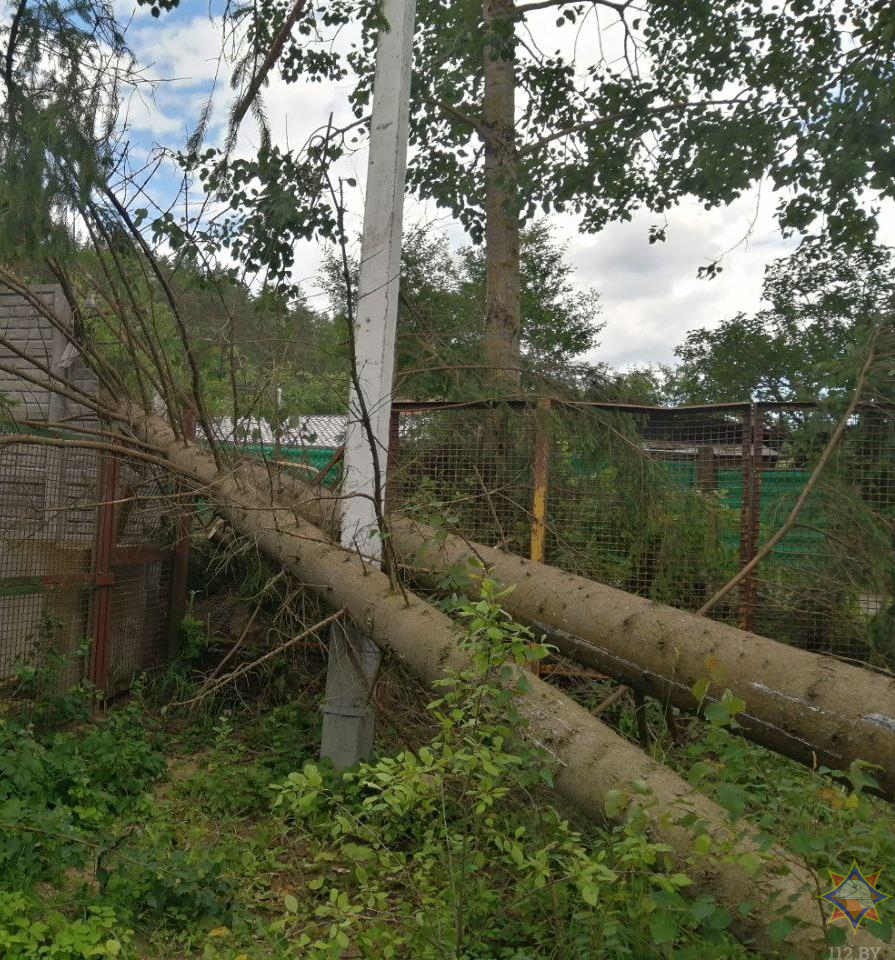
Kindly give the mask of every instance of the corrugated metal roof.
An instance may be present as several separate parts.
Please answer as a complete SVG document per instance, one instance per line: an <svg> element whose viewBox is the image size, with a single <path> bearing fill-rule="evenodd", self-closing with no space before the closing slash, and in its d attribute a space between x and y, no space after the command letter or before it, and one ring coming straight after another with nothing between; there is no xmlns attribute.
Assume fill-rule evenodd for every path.
<svg viewBox="0 0 895 960"><path fill-rule="evenodd" d="M743 448L741 444L696 444L686 441L667 440L650 440L641 442L641 448L650 453L667 453L695 457L699 454L700 450L710 448L714 457L740 459L743 455ZM761 452L761 456L766 459L774 459L779 458L779 452L763 444Z"/></svg>
<svg viewBox="0 0 895 960"><path fill-rule="evenodd" d="M279 441L281 446L302 447L338 447L343 443L348 416L336 414L324 415L310 415L289 418L287 422L278 428L266 420L255 418L240 419L235 426L232 418L219 418L212 421L212 426L216 439L226 442L272 445Z"/></svg>

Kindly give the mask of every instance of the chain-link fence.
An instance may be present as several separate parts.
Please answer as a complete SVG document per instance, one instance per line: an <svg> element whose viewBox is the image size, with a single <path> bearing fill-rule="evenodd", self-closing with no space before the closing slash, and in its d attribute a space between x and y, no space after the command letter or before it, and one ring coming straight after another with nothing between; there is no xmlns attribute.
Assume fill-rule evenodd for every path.
<svg viewBox="0 0 895 960"><path fill-rule="evenodd" d="M62 688L86 678L106 693L123 689L137 672L164 663L176 633L185 587L187 542L182 517L183 507L164 472L102 450L52 445L58 434L36 430L45 442L5 443L0 449L0 690L14 691L24 673L44 668Z"/></svg>
<svg viewBox="0 0 895 960"><path fill-rule="evenodd" d="M835 423L837 415L813 404L733 404L672 409L602 404L519 403L395 404L390 496L401 509L443 516L462 534L665 603L692 610L698 608L745 565L785 520L803 489ZM712 616L800 646L863 660L885 660L895 648L895 590L892 543L895 514L895 426L888 411L870 407L859 411L793 528L745 581L712 610Z"/></svg>

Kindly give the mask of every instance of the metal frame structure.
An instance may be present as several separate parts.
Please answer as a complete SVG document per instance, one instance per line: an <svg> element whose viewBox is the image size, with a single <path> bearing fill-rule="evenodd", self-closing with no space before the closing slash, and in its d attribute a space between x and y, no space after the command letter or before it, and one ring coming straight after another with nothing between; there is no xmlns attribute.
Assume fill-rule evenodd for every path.
<svg viewBox="0 0 895 960"><path fill-rule="evenodd" d="M173 488L159 470L134 463L122 452L77 446L79 439L94 440L109 428L86 406L67 401L29 376L33 369L52 369L53 375L87 398L99 392L96 377L64 333L72 314L58 284L33 288L45 309L9 293L0 293L0 358L3 362L2 391L7 434L38 434L34 441L23 440L0 447L0 694L15 684L18 666L44 667L51 652L63 655L58 683L71 684L85 679L107 694L123 689L138 670L163 664L175 649L184 610L189 543L189 522L177 500L167 498Z"/></svg>
<svg viewBox="0 0 895 960"><path fill-rule="evenodd" d="M748 563L785 518L808 476L837 416L816 403L736 403L665 407L625 404L567 402L555 399L395 402L393 409L389 499L392 509L426 509L426 497L443 511L461 534L683 608L695 609ZM863 633L889 629L879 617L895 616L895 587L887 583L883 559L872 565L858 535L838 513L840 498L854 497L884 560L887 523L895 519L895 421L889 408L861 406L837 456L841 474L829 476L809 500L799 524L711 615L739 626L827 652L868 660L877 654ZM499 438L489 433L489 409L508 409L509 437Z"/></svg>

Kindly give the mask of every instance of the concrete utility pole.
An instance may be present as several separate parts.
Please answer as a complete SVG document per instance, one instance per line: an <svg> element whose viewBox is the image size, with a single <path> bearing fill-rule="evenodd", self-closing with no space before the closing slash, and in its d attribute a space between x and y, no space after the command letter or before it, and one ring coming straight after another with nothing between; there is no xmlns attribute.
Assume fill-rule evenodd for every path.
<svg viewBox="0 0 895 960"><path fill-rule="evenodd" d="M360 391L351 388L343 470L341 520L341 545L362 554L371 565L379 567L383 550L377 523L375 499L383 495L386 474L399 286L415 0L384 0L383 12L390 29L380 32L377 51L359 282L354 329L356 370ZM331 759L338 770L352 765L369 754L373 742L374 718L370 697L381 657L378 647L355 626L337 624L331 633L321 754ZM380 490L376 489L374 462L379 462ZM369 430L364 421L364 410L369 418Z"/></svg>

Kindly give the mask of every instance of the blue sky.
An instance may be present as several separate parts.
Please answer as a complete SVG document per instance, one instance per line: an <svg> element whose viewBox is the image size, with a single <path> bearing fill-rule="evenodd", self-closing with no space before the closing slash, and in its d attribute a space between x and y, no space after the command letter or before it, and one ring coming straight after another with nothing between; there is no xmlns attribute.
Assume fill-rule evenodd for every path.
<svg viewBox="0 0 895 960"><path fill-rule="evenodd" d="M741 310L754 310L759 304L764 265L793 248L779 235L773 215L776 199L756 189L727 208L706 212L698 203L684 203L668 215L668 240L663 244L648 244L648 229L658 218L647 214L636 215L631 223L612 225L596 236L581 234L573 216L551 218L557 235L566 241L578 284L600 292L606 326L594 357L617 366L672 361L674 348L692 328L713 325ZM117 0L116 9L123 20L130 20L128 38L138 58L158 82L153 96L132 97L128 111L128 125L135 150L146 152L158 143L174 148L184 143L209 92L215 90L215 107L208 138L214 144L224 136L230 99L228 62L218 63L223 41L217 1L182 0L180 8L156 20L131 0ZM347 98L349 83L290 87L277 78L263 94L274 138L280 144L299 144L331 114L348 119ZM410 199L405 207L407 224L433 223L458 244L465 241L460 227L436 209ZM322 251L314 244L303 244L295 259L312 303L323 305L322 295L314 282ZM356 227L360 226L366 158L362 152L346 162L345 175L357 178L358 188L350 203ZM252 152L258 136L250 119L244 121L236 152ZM722 255L724 270L715 280L696 279L697 267ZM895 238L895 217L886 211L884 238ZM543 32L553 30L550 20L544 20Z"/></svg>

